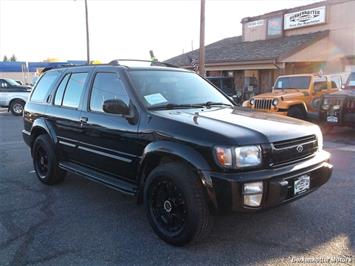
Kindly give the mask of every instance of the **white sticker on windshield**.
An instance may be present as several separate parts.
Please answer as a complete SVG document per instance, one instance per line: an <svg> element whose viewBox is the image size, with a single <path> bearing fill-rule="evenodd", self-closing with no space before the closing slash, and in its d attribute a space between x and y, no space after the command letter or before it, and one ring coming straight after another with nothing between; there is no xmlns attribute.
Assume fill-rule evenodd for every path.
<svg viewBox="0 0 355 266"><path fill-rule="evenodd" d="M277 88L282 88L282 81L281 80L277 82Z"/></svg>
<svg viewBox="0 0 355 266"><path fill-rule="evenodd" d="M167 100L164 96L159 93L154 93L156 94L152 94L144 96L145 100L151 105L159 104L161 103L165 103L169 102Z"/></svg>

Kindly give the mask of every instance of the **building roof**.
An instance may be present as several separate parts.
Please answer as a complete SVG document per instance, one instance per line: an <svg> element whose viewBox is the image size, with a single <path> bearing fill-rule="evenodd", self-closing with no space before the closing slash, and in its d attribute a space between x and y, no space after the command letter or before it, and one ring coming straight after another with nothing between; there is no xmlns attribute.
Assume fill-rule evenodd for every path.
<svg viewBox="0 0 355 266"><path fill-rule="evenodd" d="M292 54L329 35L329 31L321 31L319 32L283 37L272 39L262 40L247 42L243 42L241 36L227 38L209 45L205 49L205 64L232 63L269 60L275 60ZM199 49L174 57L165 61L165 62L179 66L192 66L192 60L198 60L199 54Z"/></svg>

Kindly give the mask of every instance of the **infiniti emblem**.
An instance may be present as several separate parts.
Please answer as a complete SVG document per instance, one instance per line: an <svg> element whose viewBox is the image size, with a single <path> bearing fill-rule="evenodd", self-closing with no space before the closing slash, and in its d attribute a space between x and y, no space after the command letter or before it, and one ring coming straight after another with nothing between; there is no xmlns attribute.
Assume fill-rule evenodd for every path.
<svg viewBox="0 0 355 266"><path fill-rule="evenodd" d="M302 145L298 145L296 148L296 149L299 153L303 151L303 146Z"/></svg>

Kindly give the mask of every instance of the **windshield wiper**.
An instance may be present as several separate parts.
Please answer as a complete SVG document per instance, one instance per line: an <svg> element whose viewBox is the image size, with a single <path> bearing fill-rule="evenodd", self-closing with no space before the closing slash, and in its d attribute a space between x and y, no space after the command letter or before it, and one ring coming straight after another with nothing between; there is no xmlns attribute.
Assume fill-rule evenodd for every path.
<svg viewBox="0 0 355 266"><path fill-rule="evenodd" d="M234 105L221 102L217 102L209 101L205 103L201 103L201 105L208 107L215 106L225 106L234 107L232 106Z"/></svg>
<svg viewBox="0 0 355 266"><path fill-rule="evenodd" d="M170 109L189 108L201 108L205 105L201 104L179 104L169 103L167 104L159 105L148 107L149 110L153 110Z"/></svg>

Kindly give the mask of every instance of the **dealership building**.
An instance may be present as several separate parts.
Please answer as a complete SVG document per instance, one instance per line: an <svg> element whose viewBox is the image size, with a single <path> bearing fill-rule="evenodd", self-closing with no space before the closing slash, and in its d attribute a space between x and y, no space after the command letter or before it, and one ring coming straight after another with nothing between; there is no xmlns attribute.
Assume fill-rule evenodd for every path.
<svg viewBox="0 0 355 266"><path fill-rule="evenodd" d="M277 76L287 74L314 73L334 73L355 70L355 0L328 0L294 8L281 10L253 17L242 18L242 35L221 40L206 46L206 76L228 76L234 78L234 83L237 89L244 89L251 86L257 87L257 93L270 91ZM170 59L166 62L190 69L198 62L199 51L195 50Z"/></svg>

